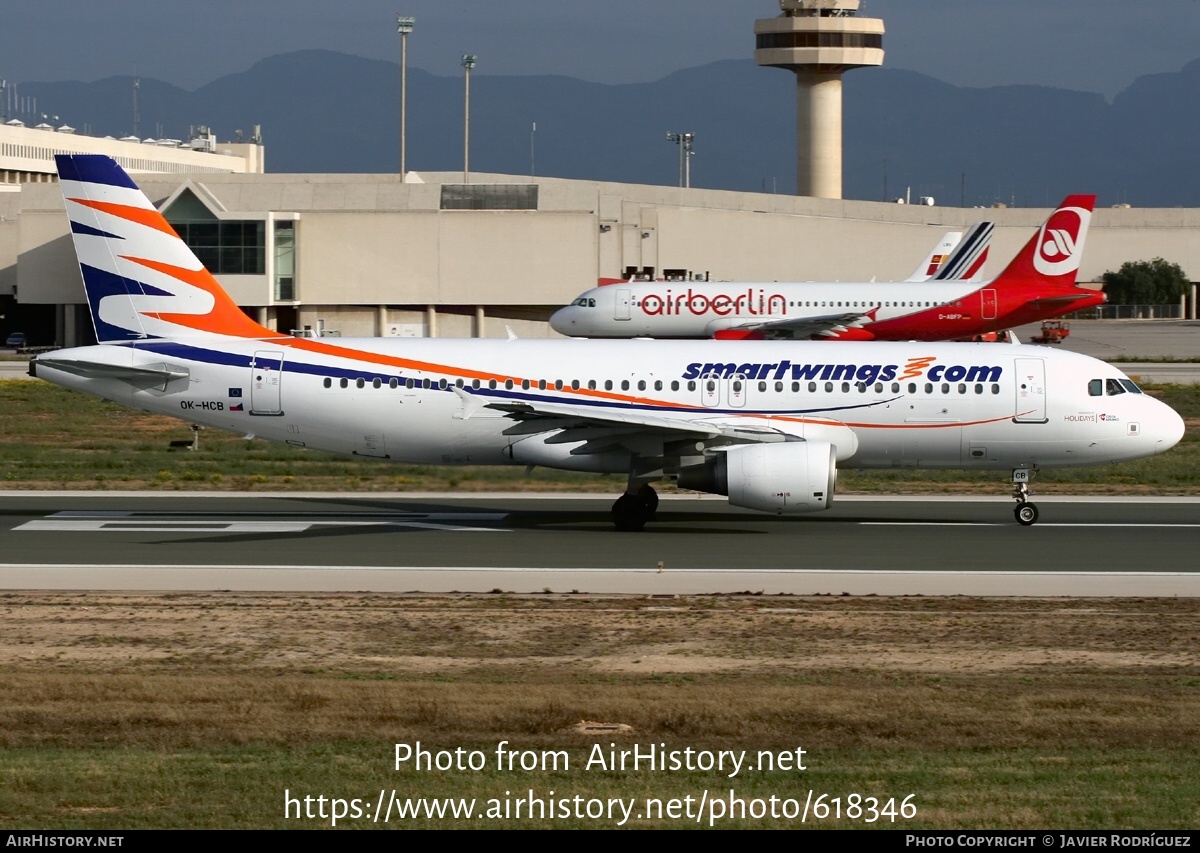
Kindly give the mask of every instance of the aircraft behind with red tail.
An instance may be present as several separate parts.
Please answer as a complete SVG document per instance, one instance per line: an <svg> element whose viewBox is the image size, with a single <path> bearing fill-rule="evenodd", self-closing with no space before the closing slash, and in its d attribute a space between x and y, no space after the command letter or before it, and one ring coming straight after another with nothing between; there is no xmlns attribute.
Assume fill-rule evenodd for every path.
<svg viewBox="0 0 1200 853"><path fill-rule="evenodd" d="M552 328L570 337L622 338L638 337L673 338L900 340L936 341L969 339L1104 304L1104 292L1076 286L1076 278L1095 200L1093 195L1068 195L1000 275L982 284L968 280L909 282L756 282L634 282L591 289L551 317Z"/></svg>

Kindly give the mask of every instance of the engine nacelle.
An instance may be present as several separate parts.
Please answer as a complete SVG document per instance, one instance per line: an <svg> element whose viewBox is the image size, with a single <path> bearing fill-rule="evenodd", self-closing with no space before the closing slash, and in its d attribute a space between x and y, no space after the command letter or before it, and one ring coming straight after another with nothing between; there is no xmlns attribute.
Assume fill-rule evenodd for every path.
<svg viewBox="0 0 1200 853"><path fill-rule="evenodd" d="M732 505L778 514L812 512L828 509L831 505L836 484L836 448L828 442L803 441L766 444L737 445L719 453L703 465L680 470L678 483L681 488L726 495Z"/></svg>

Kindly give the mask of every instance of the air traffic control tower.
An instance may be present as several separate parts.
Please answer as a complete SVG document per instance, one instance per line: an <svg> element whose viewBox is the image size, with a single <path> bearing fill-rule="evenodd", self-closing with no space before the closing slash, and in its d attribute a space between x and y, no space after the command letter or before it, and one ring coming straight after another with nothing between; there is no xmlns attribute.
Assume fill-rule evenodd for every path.
<svg viewBox="0 0 1200 853"><path fill-rule="evenodd" d="M881 65L884 57L882 45L884 26L882 19L858 17L860 0L779 0L782 14L774 18L755 21L756 47L755 58L758 65L785 68L795 73L797 81L797 195L842 198L842 74L848 69Z"/></svg>

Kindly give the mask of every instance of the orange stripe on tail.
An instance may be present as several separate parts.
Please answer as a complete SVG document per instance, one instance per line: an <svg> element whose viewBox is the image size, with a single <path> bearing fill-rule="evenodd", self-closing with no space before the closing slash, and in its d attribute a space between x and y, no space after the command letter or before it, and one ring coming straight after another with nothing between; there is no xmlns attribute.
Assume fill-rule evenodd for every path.
<svg viewBox="0 0 1200 853"><path fill-rule="evenodd" d="M149 316L199 331L246 338L279 337L280 333L269 330L248 317L229 297L212 275L203 267L198 270L192 270L152 260L123 255L122 258L169 276L183 283L200 289L212 295L215 301L212 311L204 315L151 312L141 312Z"/></svg>
<svg viewBox="0 0 1200 853"><path fill-rule="evenodd" d="M134 222L178 238L177 234L157 210L143 208L108 202L77 198L71 198L70 201L117 217L129 221Z"/></svg>

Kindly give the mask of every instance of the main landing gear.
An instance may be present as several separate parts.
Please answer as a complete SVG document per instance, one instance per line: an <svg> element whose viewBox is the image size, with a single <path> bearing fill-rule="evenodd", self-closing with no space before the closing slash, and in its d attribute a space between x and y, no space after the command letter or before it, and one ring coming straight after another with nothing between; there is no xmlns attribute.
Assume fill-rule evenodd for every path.
<svg viewBox="0 0 1200 853"><path fill-rule="evenodd" d="M656 491L649 484L642 484L635 491L623 493L612 506L612 516L615 527L621 531L637 531L642 529L647 522L654 519L659 501Z"/></svg>
<svg viewBox="0 0 1200 853"><path fill-rule="evenodd" d="M1030 469L1013 469L1012 479L1014 488L1013 496L1017 503L1014 512L1017 522L1023 526L1031 526L1038 520L1039 512L1036 505L1028 501L1028 485L1031 474Z"/></svg>

